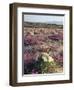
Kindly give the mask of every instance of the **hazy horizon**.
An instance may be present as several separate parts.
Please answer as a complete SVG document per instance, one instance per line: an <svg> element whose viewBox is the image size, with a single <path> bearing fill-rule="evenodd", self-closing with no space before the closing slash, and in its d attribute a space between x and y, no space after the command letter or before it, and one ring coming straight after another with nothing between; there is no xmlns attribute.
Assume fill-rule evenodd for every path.
<svg viewBox="0 0 74 90"><path fill-rule="evenodd" d="M29 15L25 14L24 17L24 22L37 23L43 23L54 24L58 24L62 25L64 21L64 16L58 16L54 15L56 16L50 15L45 15L47 16L43 15L31 15L27 14Z"/></svg>

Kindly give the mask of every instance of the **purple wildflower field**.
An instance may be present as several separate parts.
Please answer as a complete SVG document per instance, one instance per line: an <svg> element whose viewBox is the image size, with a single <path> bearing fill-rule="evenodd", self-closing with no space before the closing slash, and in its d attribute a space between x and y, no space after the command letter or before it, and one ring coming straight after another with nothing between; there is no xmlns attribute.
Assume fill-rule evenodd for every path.
<svg viewBox="0 0 74 90"><path fill-rule="evenodd" d="M24 59L24 74L37 74L52 73L62 73L63 71L63 25L52 24L40 23L33 23L25 22L24 25L24 57L23 55Z"/></svg>

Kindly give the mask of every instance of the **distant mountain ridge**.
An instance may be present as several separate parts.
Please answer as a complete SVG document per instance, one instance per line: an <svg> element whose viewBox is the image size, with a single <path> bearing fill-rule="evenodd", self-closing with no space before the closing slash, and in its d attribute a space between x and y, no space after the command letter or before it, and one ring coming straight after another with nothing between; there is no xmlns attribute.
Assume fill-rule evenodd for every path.
<svg viewBox="0 0 74 90"><path fill-rule="evenodd" d="M55 25L55 21L54 23L46 23L34 22L24 22L24 27L36 27L34 28L38 27L45 28L54 27L58 27L59 29L59 27L63 28L63 25L62 24L58 24L58 21Z"/></svg>

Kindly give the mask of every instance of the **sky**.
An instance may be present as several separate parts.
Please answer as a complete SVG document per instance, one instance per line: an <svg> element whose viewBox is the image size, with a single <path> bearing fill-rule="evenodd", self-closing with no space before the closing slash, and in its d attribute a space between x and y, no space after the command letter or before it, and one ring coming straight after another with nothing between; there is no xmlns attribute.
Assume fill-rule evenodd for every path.
<svg viewBox="0 0 74 90"><path fill-rule="evenodd" d="M64 18L64 16L60 16L52 15L36 15L24 14L24 22L31 22L40 23L38 22L42 23L46 23L57 24L63 24Z"/></svg>

